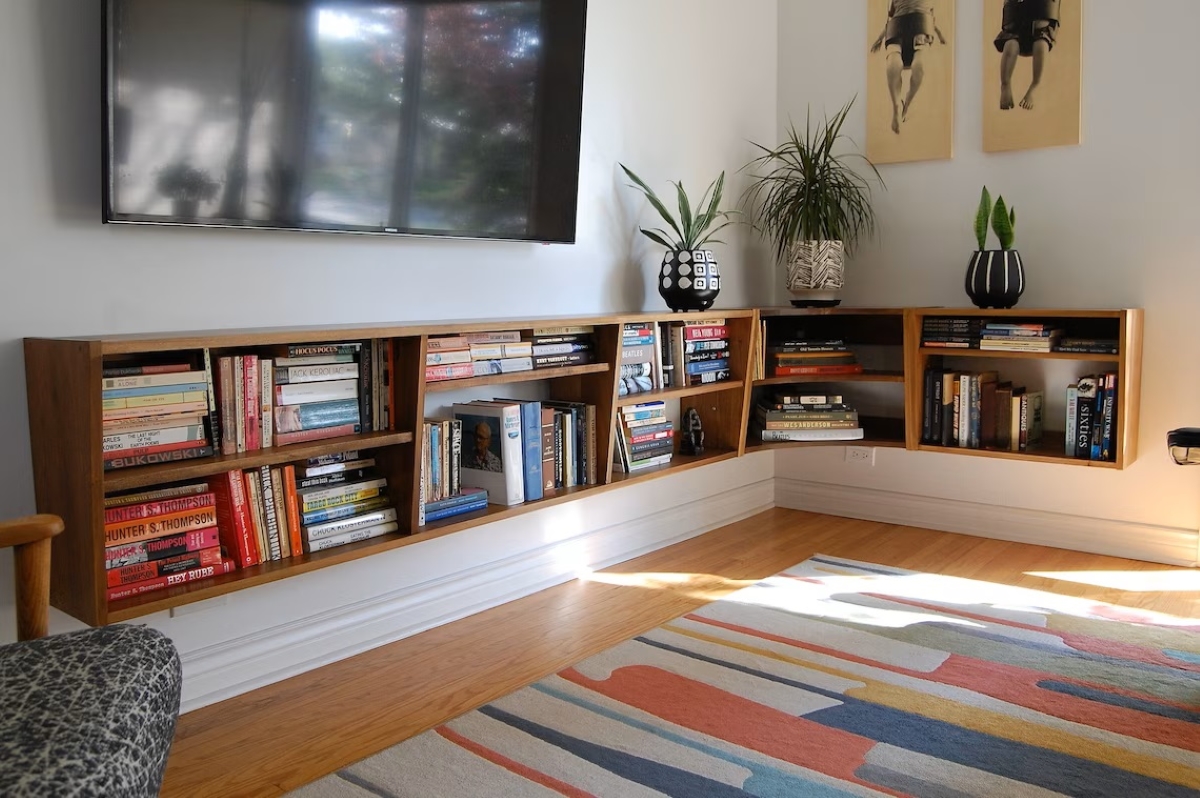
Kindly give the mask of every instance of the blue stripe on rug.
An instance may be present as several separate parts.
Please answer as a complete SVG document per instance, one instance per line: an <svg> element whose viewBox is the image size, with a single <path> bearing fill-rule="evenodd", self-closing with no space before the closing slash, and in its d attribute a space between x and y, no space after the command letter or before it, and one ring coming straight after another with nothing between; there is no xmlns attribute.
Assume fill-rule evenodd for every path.
<svg viewBox="0 0 1200 798"><path fill-rule="evenodd" d="M1143 699L1111 693L1082 685L1052 680L1038 681L1037 686L1046 690L1116 707L1126 708L1153 715L1194 724L1200 723L1200 713L1188 709L1166 705Z"/></svg>
<svg viewBox="0 0 1200 798"><path fill-rule="evenodd" d="M639 637L640 642L690 658L837 700L843 705L815 711L804 715L805 719L869 739L1070 795L1173 798L1197 798L1194 790L1106 765L964 728L942 721L881 705L869 703L853 697L648 639Z"/></svg>
<svg viewBox="0 0 1200 798"><path fill-rule="evenodd" d="M486 705L477 710L483 714L574 755L627 780L658 791L673 798L693 798L697 796L716 798L753 798L750 794L738 788L677 768L632 755L570 736L499 709L493 705Z"/></svg>
<svg viewBox="0 0 1200 798"><path fill-rule="evenodd" d="M790 774L770 766L697 741L673 732L668 729L639 720L543 683L535 683L530 687L540 692L648 734L658 737L724 762L746 768L752 774L742 786L743 790L759 798L793 798L798 795L807 798L854 798L860 794Z"/></svg>
<svg viewBox="0 0 1200 798"><path fill-rule="evenodd" d="M906 575L915 573L898 569L888 569L882 566L868 566L862 563L847 561L841 561L834 559L815 556L810 558L807 562L817 563L875 574L891 576Z"/></svg>

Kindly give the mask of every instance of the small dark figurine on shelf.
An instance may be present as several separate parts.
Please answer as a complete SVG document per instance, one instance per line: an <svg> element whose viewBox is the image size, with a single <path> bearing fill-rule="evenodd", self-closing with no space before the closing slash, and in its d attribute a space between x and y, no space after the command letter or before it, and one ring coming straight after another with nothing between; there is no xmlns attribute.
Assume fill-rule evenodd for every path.
<svg viewBox="0 0 1200 798"><path fill-rule="evenodd" d="M681 424L681 434L680 451L682 455L694 456L702 454L704 449L704 433L699 413L693 408L688 408L684 413Z"/></svg>

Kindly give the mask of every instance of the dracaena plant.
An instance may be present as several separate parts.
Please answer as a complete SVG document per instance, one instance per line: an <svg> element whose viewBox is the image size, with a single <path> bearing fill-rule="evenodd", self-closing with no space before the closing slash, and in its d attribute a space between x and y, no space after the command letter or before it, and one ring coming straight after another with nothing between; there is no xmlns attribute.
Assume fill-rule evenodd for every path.
<svg viewBox="0 0 1200 798"><path fill-rule="evenodd" d="M810 113L802 130L790 123L784 142L773 148L750 142L762 153L745 166L753 181L743 198L743 207L757 206L758 230L773 241L780 262L786 261L793 245L803 241L842 241L848 253L852 253L860 239L873 235L876 220L871 205L871 177L885 188L877 169L866 157L858 153L837 151L843 140L849 140L842 130L854 99L837 112L815 122ZM867 170L861 175L850 167L851 158L866 164Z"/></svg>
<svg viewBox="0 0 1200 798"><path fill-rule="evenodd" d="M1008 208L1002 196L998 197L994 206L986 185L983 189L975 221L975 233L979 250L985 250L989 221L1002 250L1011 250L1015 240L1015 208Z"/></svg>
<svg viewBox="0 0 1200 798"><path fill-rule="evenodd" d="M735 211L720 210L725 180L724 172L706 189L699 202L693 206L680 182L671 181L677 193L678 218L672 214L649 185L627 167L621 164L622 169L631 182L631 187L640 191L666 223L668 229L660 228L639 228L642 234L651 240L671 250L697 250L711 243L725 243L713 237L717 232L734 223Z"/></svg>

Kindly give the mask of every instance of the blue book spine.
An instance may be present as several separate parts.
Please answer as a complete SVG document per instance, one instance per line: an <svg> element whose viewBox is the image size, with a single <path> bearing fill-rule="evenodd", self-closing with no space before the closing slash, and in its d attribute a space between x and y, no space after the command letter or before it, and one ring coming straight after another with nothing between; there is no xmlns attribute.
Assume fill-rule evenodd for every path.
<svg viewBox="0 0 1200 798"><path fill-rule="evenodd" d="M462 493L432 502L428 502L424 505L427 511L434 511L465 504L475 503L481 501L486 503L487 495L487 490L468 488Z"/></svg>
<svg viewBox="0 0 1200 798"><path fill-rule="evenodd" d="M432 423L430 429L430 471L428 485L430 495L437 496L441 477L440 424Z"/></svg>
<svg viewBox="0 0 1200 798"><path fill-rule="evenodd" d="M342 505L302 513L301 520L303 526L355 516L367 511L362 508L363 501Z"/></svg>
<svg viewBox="0 0 1200 798"><path fill-rule="evenodd" d="M427 510L425 516L427 522L476 511L483 509L487 507L487 502L486 497L481 500L474 501L470 503L448 507L436 510Z"/></svg>
<svg viewBox="0 0 1200 798"><path fill-rule="evenodd" d="M723 370L729 368L729 363L728 359L719 359L706 361L686 363L686 372L689 374L699 374Z"/></svg>
<svg viewBox="0 0 1200 798"><path fill-rule="evenodd" d="M543 499L541 409L541 402L529 401L521 404L522 420L524 481L525 501Z"/></svg>
<svg viewBox="0 0 1200 798"><path fill-rule="evenodd" d="M326 402L276 407L276 430L282 432L297 431L294 424L298 421L300 430L305 430L359 423L360 419L358 402L354 400L339 400ZM293 416L285 421L283 417L287 415Z"/></svg>
<svg viewBox="0 0 1200 798"><path fill-rule="evenodd" d="M126 398L162 394L169 394L207 391L207 382L196 382L184 384L165 386L153 386L103 390L102 398L107 399Z"/></svg>
<svg viewBox="0 0 1200 798"><path fill-rule="evenodd" d="M651 334L646 336L626 336L622 338L622 346L628 347L629 346L646 345L654 342L654 338Z"/></svg>

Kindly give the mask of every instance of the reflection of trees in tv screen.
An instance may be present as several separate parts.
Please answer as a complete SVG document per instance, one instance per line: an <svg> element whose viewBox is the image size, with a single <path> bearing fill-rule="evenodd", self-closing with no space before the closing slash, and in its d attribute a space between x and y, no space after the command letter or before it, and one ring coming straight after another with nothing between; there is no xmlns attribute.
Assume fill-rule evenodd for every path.
<svg viewBox="0 0 1200 798"><path fill-rule="evenodd" d="M109 161L108 218L116 220L440 234L537 240L573 240L577 181L584 0L373 1L303 0L110 0Z"/></svg>

